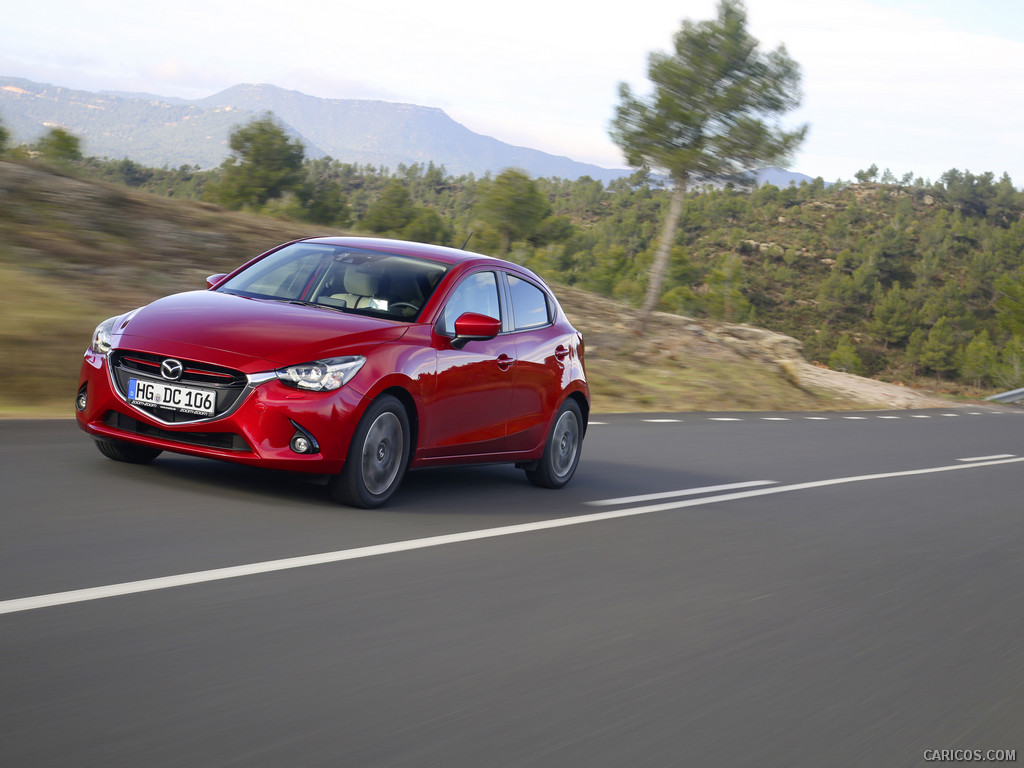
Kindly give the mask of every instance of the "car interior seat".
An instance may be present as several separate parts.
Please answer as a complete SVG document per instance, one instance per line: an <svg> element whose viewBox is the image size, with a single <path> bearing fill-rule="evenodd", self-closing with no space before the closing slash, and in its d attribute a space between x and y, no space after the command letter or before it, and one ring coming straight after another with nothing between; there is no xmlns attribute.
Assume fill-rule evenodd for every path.
<svg viewBox="0 0 1024 768"><path fill-rule="evenodd" d="M336 293L331 295L331 299L339 299L345 301L348 308L386 308L379 299L382 281L382 276L379 271L361 266L351 265L346 269L343 281L344 293Z"/></svg>

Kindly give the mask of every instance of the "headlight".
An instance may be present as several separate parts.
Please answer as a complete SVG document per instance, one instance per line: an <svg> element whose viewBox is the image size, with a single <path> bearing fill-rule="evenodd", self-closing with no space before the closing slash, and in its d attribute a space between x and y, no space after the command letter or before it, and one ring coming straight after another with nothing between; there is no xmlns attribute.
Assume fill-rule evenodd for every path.
<svg viewBox="0 0 1024 768"><path fill-rule="evenodd" d="M119 332L123 330L134 316L139 312L141 308L137 308L125 314L109 318L98 325L95 330L89 347L92 352L104 356L112 350L112 335L115 329Z"/></svg>
<svg viewBox="0 0 1024 768"><path fill-rule="evenodd" d="M347 356L291 366L276 371L277 377L285 384L302 389L314 391L325 391L336 390L348 382L358 372L367 359L361 356Z"/></svg>
<svg viewBox="0 0 1024 768"><path fill-rule="evenodd" d="M118 316L115 316L104 321L97 326L94 332L92 340L90 344L90 350L97 354L104 355L110 352L112 345L112 341L111 332Z"/></svg>

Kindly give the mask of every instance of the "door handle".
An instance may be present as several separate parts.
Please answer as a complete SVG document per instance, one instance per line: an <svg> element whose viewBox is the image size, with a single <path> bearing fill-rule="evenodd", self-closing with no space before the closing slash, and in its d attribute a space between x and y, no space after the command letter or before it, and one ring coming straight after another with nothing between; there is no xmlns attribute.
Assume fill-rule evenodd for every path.
<svg viewBox="0 0 1024 768"><path fill-rule="evenodd" d="M564 360L570 353L570 350L564 346L560 344L556 348L554 352L555 358L560 361Z"/></svg>
<svg viewBox="0 0 1024 768"><path fill-rule="evenodd" d="M497 364L499 368L503 371L507 371L511 367L514 362L514 359L503 353L497 359Z"/></svg>

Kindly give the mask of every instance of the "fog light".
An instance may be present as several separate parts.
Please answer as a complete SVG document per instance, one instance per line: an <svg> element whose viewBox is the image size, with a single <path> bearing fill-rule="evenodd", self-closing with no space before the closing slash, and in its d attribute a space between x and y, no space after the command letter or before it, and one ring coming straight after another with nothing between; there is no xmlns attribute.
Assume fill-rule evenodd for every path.
<svg viewBox="0 0 1024 768"><path fill-rule="evenodd" d="M86 388L84 385L78 392L75 403L76 410L83 413L87 406L87 393Z"/></svg>
<svg viewBox="0 0 1024 768"><path fill-rule="evenodd" d="M300 454L314 454L319 453L319 447L316 441L311 434L300 426L295 421L290 420L291 423L297 430L290 441L290 447L293 452Z"/></svg>

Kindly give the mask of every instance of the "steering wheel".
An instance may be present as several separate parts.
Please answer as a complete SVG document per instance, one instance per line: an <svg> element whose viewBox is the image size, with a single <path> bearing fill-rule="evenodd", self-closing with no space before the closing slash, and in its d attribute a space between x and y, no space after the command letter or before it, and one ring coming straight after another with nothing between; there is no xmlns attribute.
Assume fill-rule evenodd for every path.
<svg viewBox="0 0 1024 768"><path fill-rule="evenodd" d="M419 311L420 308L411 302L403 301L395 302L389 304L388 309L389 311L394 310L401 308L406 308L412 310L414 313Z"/></svg>

